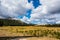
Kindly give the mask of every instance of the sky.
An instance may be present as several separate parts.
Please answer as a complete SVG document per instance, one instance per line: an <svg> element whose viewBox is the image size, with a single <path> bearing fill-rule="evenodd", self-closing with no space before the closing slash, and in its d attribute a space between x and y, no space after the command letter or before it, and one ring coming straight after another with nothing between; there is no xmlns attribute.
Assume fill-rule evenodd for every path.
<svg viewBox="0 0 60 40"><path fill-rule="evenodd" d="M9 18L10 17L14 19L23 21L27 23L40 24L59 24L60 22L60 0L0 0L0 18Z"/></svg>

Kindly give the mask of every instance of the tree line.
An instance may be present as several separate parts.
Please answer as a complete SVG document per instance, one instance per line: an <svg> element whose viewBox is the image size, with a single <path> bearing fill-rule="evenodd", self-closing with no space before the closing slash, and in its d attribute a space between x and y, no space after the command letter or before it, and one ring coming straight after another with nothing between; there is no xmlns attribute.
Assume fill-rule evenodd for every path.
<svg viewBox="0 0 60 40"><path fill-rule="evenodd" d="M36 24L28 23L30 24L28 24L24 22L20 21L22 20L17 20L5 19L0 19L0 26L36 26L34 25L40 26ZM40 25L41 26L50 27L60 27L60 24L48 24L44 25Z"/></svg>
<svg viewBox="0 0 60 40"><path fill-rule="evenodd" d="M24 22L23 22L20 20L16 20L4 19L0 19L0 26L24 26L35 25L33 24L28 24Z"/></svg>

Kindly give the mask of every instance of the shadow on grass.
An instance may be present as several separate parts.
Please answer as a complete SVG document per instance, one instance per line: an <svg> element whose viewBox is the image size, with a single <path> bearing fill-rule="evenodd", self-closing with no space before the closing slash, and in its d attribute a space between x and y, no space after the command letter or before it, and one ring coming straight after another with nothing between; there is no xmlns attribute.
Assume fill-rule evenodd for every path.
<svg viewBox="0 0 60 40"><path fill-rule="evenodd" d="M16 39L16 38L30 38L30 37L35 37L35 36L16 36L16 37L0 37L0 40L11 40L11 39ZM37 36L36 37L37 37Z"/></svg>

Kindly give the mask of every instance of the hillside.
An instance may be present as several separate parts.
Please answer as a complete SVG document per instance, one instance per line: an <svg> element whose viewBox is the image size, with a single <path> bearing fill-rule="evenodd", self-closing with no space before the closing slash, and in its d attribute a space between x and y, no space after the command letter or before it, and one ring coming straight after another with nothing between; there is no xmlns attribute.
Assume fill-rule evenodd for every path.
<svg viewBox="0 0 60 40"><path fill-rule="evenodd" d="M27 23L23 22L20 20L16 20L12 19L14 20L10 19L0 19L0 26L18 26L29 25Z"/></svg>

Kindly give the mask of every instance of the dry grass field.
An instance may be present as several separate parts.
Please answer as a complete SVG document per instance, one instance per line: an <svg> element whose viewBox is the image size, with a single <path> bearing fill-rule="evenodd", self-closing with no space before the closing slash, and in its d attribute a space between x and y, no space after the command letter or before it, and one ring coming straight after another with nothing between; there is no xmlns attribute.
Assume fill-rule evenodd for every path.
<svg viewBox="0 0 60 40"><path fill-rule="evenodd" d="M60 27L42 27L42 26L3 26L3 27L0 27L0 37L17 37L17 36L20 36L21 37L21 36L33 36L34 38L33 39L32 38L26 38L32 40L35 39L36 40L37 38L40 38L39 40L43 40L43 38L47 40L54 40L57 39L57 40L60 39ZM35 37L38 37L35 39ZM41 38L42 37L42 38Z"/></svg>

